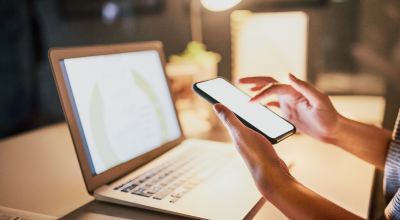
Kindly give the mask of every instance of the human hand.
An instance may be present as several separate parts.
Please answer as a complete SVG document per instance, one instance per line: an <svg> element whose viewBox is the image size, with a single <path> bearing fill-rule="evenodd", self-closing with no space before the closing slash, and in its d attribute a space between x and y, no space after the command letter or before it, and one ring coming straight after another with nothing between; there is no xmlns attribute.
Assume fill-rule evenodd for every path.
<svg viewBox="0 0 400 220"><path fill-rule="evenodd" d="M298 79L289 73L290 85L284 84L280 84L274 79L270 77L250 77L239 79L237 83L247 84L251 83L256 85L250 90L255 91L263 90L249 101L252 102L258 102L267 97L273 94L277 94L279 102L270 102L266 105L279 107L282 111L284 118L296 126L297 130L324 142L329 143L333 141L333 137L338 133L342 117L338 113L327 96L308 83ZM266 85L271 85L266 88L262 90Z"/></svg>
<svg viewBox="0 0 400 220"><path fill-rule="evenodd" d="M286 165L279 157L276 153L272 145L265 137L242 124L236 116L227 108L221 104L215 104L214 109L217 114L228 130L238 151L244 160L255 182L258 189L262 195L285 215L290 219L362 219L310 190L296 180L290 173Z"/></svg>
<svg viewBox="0 0 400 220"><path fill-rule="evenodd" d="M284 185L289 180L294 180L290 174L288 168L284 162L280 159L272 145L264 136L247 127L235 116L233 112L223 105L218 103L214 105L214 110L229 131L230 136L231 136L238 151L244 160L254 179L259 190L267 199L276 188Z"/></svg>

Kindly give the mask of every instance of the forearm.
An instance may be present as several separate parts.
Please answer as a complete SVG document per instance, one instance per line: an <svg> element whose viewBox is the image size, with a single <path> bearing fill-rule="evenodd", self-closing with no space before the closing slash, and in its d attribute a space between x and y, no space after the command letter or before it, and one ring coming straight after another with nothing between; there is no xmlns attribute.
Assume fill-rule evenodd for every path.
<svg viewBox="0 0 400 220"><path fill-rule="evenodd" d="M371 125L369 125L358 122L342 117L340 117L340 128L338 132L327 139L326 143L327 142L338 146L352 154L374 165L379 169L383 170L389 145L391 140L391 131Z"/></svg>
<svg viewBox="0 0 400 220"><path fill-rule="evenodd" d="M326 220L331 219L337 219L360 220L362 218L342 208L307 188L293 179L280 185L269 190L261 190L264 197L290 219L305 219L309 220L318 219L322 219Z"/></svg>

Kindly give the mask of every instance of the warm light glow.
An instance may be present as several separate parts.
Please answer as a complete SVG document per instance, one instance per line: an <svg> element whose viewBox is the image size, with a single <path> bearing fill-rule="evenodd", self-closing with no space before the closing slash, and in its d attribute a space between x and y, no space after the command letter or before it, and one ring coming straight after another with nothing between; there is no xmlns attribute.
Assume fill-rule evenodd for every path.
<svg viewBox="0 0 400 220"><path fill-rule="evenodd" d="M234 54L233 73L234 78L239 78L253 76L270 76L282 83L289 83L288 78L288 73L291 73L300 79L307 80L307 69L308 17L306 13L297 11L291 12L277 12L255 13L248 11L234 11L231 15L233 53Z"/></svg>
<svg viewBox="0 0 400 220"><path fill-rule="evenodd" d="M213 11L221 11L229 9L238 4L242 0L201 0L202 5L207 9Z"/></svg>

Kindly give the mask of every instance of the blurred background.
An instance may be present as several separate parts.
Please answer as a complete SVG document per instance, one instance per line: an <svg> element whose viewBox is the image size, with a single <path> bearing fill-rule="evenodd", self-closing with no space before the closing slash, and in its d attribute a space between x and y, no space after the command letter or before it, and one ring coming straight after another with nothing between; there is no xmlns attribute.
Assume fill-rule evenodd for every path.
<svg viewBox="0 0 400 220"><path fill-rule="evenodd" d="M48 50L53 47L77 46L157 40L162 41L168 62L167 72L173 82L174 93L180 100L193 99L187 86L195 80L219 75L230 79L251 75L271 75L284 79L288 70L315 85L322 91L330 95L355 95L381 98L385 103L383 107L384 114L382 126L392 130L400 105L400 1L390 0L383 1L373 0L236 0L227 8L212 5L214 1L201 0L103 0L0 0L0 139L49 124L61 122L65 120L47 56ZM209 57L213 65L203 65ZM206 45L194 44L187 46L192 40ZM364 109L359 109L361 115Z"/></svg>

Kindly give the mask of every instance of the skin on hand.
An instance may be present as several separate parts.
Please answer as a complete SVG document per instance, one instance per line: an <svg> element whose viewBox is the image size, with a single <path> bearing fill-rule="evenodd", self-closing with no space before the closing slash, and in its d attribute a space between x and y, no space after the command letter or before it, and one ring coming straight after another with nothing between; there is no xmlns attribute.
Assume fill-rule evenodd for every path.
<svg viewBox="0 0 400 220"><path fill-rule="evenodd" d="M234 114L227 108L221 104L215 104L214 109L218 116L229 131L236 147L246 164L253 178L260 193L290 219L362 219L338 206L305 187L294 179L289 172L288 168L284 162L280 159L270 142L265 137L242 124Z"/></svg>
<svg viewBox="0 0 400 220"><path fill-rule="evenodd" d="M250 90L261 92L250 100L256 102L273 94L278 94L279 102L273 102L266 104L281 108L285 118L296 126L298 130L326 143L331 143L376 166L383 169L392 132L384 129L354 121L343 117L334 108L328 97L309 84L290 75L290 85L284 85L269 77L251 77L240 79L237 83L252 83L256 85ZM271 144L266 138L243 125L230 110L220 104L215 104L214 109L229 131L237 149L243 158L261 194L290 219L361 219L361 218L340 207L312 191L301 184L292 177L283 161L279 158Z"/></svg>
<svg viewBox="0 0 400 220"><path fill-rule="evenodd" d="M231 136L238 151L244 160L253 177L260 192L266 192L283 182L294 179L290 174L288 168L281 158L277 154L271 143L267 139L257 132L247 127L241 122L238 119L228 108L221 104L215 104L214 109L216 113L227 128Z"/></svg>
<svg viewBox="0 0 400 220"><path fill-rule="evenodd" d="M240 79L236 82L243 84L256 84L251 90L254 91L262 91L250 100L250 102L259 102L269 96L274 94L278 95L279 102L273 102L267 103L267 106L275 106L281 108L284 118L296 126L296 129L301 132L309 135L321 141L330 143L331 139L339 130L341 117L335 109L327 96L308 83L300 80L291 74L289 75L290 85L284 84L280 84L274 79L270 77L249 77Z"/></svg>
<svg viewBox="0 0 400 220"><path fill-rule="evenodd" d="M278 95L279 102L271 102L266 104L281 108L284 118L296 126L297 130L323 142L333 144L345 150L382 170L384 169L388 149L391 139L391 131L351 120L340 115L335 109L327 96L308 83L300 80L290 74L289 77L290 81L290 85L280 84L271 77L251 77L239 79L238 83L248 84L250 83L256 85L250 90L255 91L261 91L249 101L254 102L258 102L267 97L273 94Z"/></svg>

